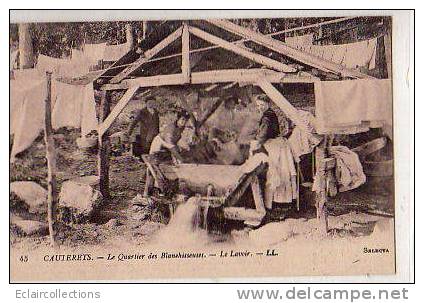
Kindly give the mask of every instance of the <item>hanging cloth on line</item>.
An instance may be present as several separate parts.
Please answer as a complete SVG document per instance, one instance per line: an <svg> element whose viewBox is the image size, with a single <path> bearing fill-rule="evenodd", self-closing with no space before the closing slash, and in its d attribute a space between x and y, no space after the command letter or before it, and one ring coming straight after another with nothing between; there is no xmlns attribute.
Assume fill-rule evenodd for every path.
<svg viewBox="0 0 424 303"><path fill-rule="evenodd" d="M290 37L286 37L285 40L285 41L288 45L301 50L310 50L308 49L312 46L314 39L314 35L312 34L306 34L308 35L303 35Z"/></svg>
<svg viewBox="0 0 424 303"><path fill-rule="evenodd" d="M9 70L11 71L16 68L16 66L19 50L14 50L16 51L10 52L10 61Z"/></svg>
<svg viewBox="0 0 424 303"><path fill-rule="evenodd" d="M52 120L53 128L58 129L62 127L70 127L81 128L81 135L84 136L92 130L97 129L97 122L93 87L91 83L84 86L79 86L71 85L55 81L52 94L56 99L54 108L52 114Z"/></svg>
<svg viewBox="0 0 424 303"><path fill-rule="evenodd" d="M37 63L36 68L42 76L45 72L49 72L54 73L56 77L78 77L87 74L89 70L89 66L84 61L80 60L72 60L68 58L64 59L60 59L47 56L43 55L39 55Z"/></svg>
<svg viewBox="0 0 424 303"><path fill-rule="evenodd" d="M366 67L371 70L376 68L376 64L377 38L352 43L333 45L313 45L313 34L299 36L287 37L285 40L287 44L298 49L308 52L316 56L335 63L340 64L346 67L351 68Z"/></svg>
<svg viewBox="0 0 424 303"><path fill-rule="evenodd" d="M377 79L375 80L365 79L359 80L331 81L318 81L315 85L317 132L321 134L327 133L355 133L368 130L369 127L383 127L392 126L392 100L391 79ZM345 131L352 130L350 132Z"/></svg>
<svg viewBox="0 0 424 303"><path fill-rule="evenodd" d="M27 149L43 130L44 124L46 89L46 82L45 77L34 77L38 73L27 73L32 76L31 82L27 82L24 77L19 78L11 84L12 89L11 100L11 131L14 135L13 145L11 153L11 161L13 162L17 154ZM55 129L66 126L71 127L81 128L81 134L86 135L92 130L97 129L97 122L94 97L94 91L91 83L85 86L78 86L66 84L53 80L52 83L52 124ZM28 88L27 83L33 83Z"/></svg>
<svg viewBox="0 0 424 303"><path fill-rule="evenodd" d="M127 43L116 45L108 45L105 47L103 60L107 61L116 61L118 60L130 51L130 48L131 44L127 42Z"/></svg>
<svg viewBox="0 0 424 303"><path fill-rule="evenodd" d="M13 144L11 154L11 162L14 162L16 155L28 148L37 137L43 128L44 116L44 100L46 96L45 91L45 81L35 81L28 87L20 85L16 87L21 91L15 95L11 95L11 98L18 98L10 102L19 108L19 112L12 113L11 118L15 120L10 123L14 129L13 131L14 135Z"/></svg>
<svg viewBox="0 0 424 303"><path fill-rule="evenodd" d="M94 65L98 64L98 61L103 59L105 55L106 43L100 43L98 44L85 44L83 48L83 52L85 57L88 61L90 65Z"/></svg>

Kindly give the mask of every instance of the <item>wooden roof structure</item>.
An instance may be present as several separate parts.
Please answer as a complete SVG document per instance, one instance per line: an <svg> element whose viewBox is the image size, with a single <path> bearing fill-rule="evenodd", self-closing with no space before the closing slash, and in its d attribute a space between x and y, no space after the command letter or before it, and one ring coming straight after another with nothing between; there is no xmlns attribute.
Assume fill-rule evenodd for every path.
<svg viewBox="0 0 424 303"><path fill-rule="evenodd" d="M211 20L175 21L165 21L133 50L132 50L101 73L94 74L95 85L103 91L126 90L124 95L108 116L99 126L99 136L103 135L132 98L139 88L180 85L200 84L243 83L259 86L287 115L295 124L299 125L303 123L298 119L296 110L284 96L274 87L273 83L312 83L322 80L308 70L314 69L320 71L324 75L332 75L333 79L356 79L373 78L371 76L318 57L306 52L292 47L268 35L262 34L223 19ZM218 69L197 71L199 61L212 57L211 53L220 50L232 53L231 60L224 68ZM199 46L201 40L206 47L194 48L191 41L196 39ZM156 63L160 60L169 60L162 66ZM207 55L195 57L202 52L206 51ZM238 65L245 65L250 62L246 68L238 68ZM244 44L248 42L254 46L248 47ZM236 64L236 68L227 65L232 63ZM218 53L221 58L226 54ZM160 74L151 73L156 70Z"/></svg>

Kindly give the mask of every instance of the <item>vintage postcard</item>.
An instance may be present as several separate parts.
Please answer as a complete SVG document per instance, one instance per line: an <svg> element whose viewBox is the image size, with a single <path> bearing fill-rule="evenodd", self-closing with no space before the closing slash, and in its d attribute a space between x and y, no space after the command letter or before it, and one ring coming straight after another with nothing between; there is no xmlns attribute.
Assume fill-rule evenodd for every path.
<svg viewBox="0 0 424 303"><path fill-rule="evenodd" d="M393 275L396 271L395 218L394 130L392 82L395 63L392 59L393 20L390 15L322 15L263 17L259 11L256 18L199 18L151 20L147 18L127 21L10 22L10 278L12 282L174 279L319 276Z"/></svg>

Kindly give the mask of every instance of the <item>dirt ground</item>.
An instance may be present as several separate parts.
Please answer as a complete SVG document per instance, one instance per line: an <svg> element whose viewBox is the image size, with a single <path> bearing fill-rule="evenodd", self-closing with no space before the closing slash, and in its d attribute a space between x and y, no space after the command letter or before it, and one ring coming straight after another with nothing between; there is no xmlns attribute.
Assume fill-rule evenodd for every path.
<svg viewBox="0 0 424 303"><path fill-rule="evenodd" d="M144 245L160 229L168 224L169 216L169 211L166 206L156 207L133 205L132 199L144 190L145 167L139 160L127 154L111 156L110 175L111 199L94 219L89 223L68 226L62 225L58 226L58 238L59 244L68 247L96 246L109 247L116 247L120 243L126 246L130 243L135 246ZM382 190L376 191L376 184L370 184L349 192L339 193L336 197L331 199L328 205L330 216L330 238L336 240L342 238L368 237L373 233L375 224L380 220L387 220L394 208L390 194ZM75 177L95 174L96 168L96 155L83 153L77 149L75 142L78 135L78 131L63 129L55 135L58 155L58 191L62 182ZM46 188L46 164L44 156L44 146L41 136L34 145L15 163L11 165L11 181L34 181ZM314 221L315 213L312 194L307 190L303 190L301 195L302 207L301 212L289 211L288 218L292 225L310 226L293 236L294 239L306 239L316 235L315 226L308 224ZM14 249L35 249L48 245L48 239L46 235L42 236L22 237L11 230L11 244ZM243 227L236 224L233 229L238 230L228 235L223 235L218 241L222 241L222 238L231 239L243 232ZM12 208L12 213L19 211Z"/></svg>

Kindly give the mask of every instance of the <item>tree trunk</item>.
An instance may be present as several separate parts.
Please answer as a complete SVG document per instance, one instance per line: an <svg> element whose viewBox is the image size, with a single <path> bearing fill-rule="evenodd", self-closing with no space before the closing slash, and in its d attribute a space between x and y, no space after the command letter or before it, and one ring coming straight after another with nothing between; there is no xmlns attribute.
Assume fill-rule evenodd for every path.
<svg viewBox="0 0 424 303"><path fill-rule="evenodd" d="M34 68L34 55L33 51L32 38L30 30L30 27L28 23L23 23L19 24L19 57L20 69Z"/></svg>
<svg viewBox="0 0 424 303"><path fill-rule="evenodd" d="M134 34L133 27L131 23L127 23L125 27L126 31L126 40L130 45L130 49L133 49L135 44L135 39Z"/></svg>

